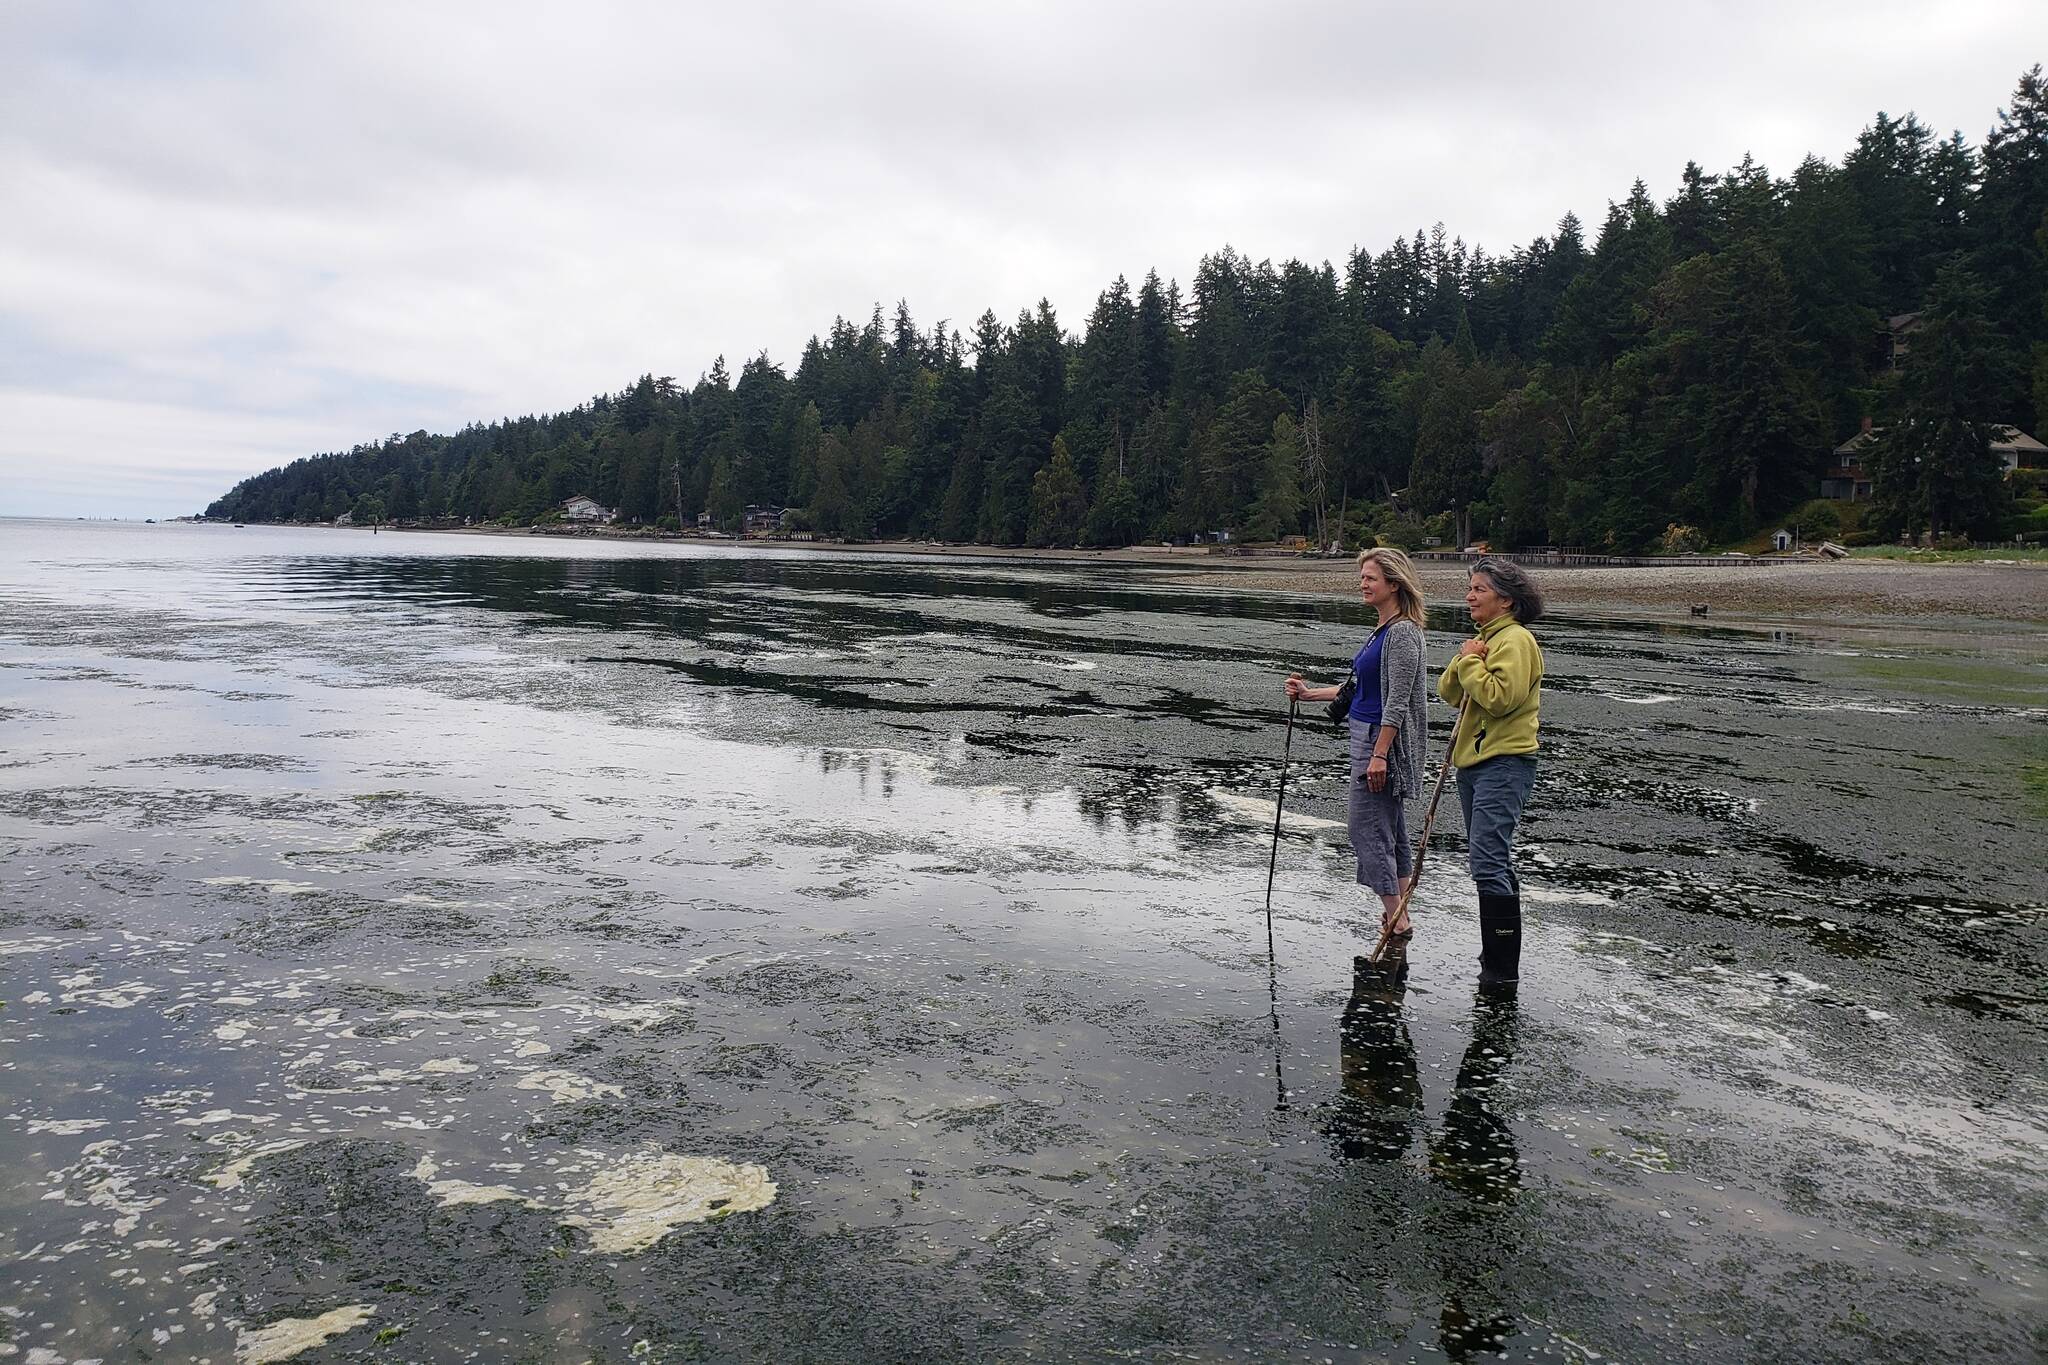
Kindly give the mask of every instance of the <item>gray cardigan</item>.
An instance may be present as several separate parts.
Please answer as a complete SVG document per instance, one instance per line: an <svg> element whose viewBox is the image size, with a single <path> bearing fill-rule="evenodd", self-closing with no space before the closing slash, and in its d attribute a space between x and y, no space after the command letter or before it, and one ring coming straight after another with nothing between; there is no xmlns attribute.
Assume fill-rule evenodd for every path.
<svg viewBox="0 0 2048 1365"><path fill-rule="evenodd" d="M1397 728L1389 766L1395 791L1404 798L1421 796L1427 744L1427 690L1424 661L1424 638L1422 630L1407 619L1398 619L1387 627L1381 644L1380 673L1382 724Z"/></svg>

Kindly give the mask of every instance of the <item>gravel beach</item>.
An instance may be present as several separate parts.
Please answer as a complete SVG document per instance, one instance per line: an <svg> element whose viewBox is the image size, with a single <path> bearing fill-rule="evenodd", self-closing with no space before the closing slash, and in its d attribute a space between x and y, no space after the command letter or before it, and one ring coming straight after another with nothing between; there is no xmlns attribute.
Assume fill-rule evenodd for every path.
<svg viewBox="0 0 2048 1365"><path fill-rule="evenodd" d="M2037 562L1914 563L1868 559L1736 563L1705 556L1697 566L1532 569L1553 605L1584 610L1689 615L1702 604L1710 615L1831 619L1941 615L2048 624L2048 564ZM687 540L677 542L785 552L818 551L861 554L1130 564L1185 571L1183 576L1153 581L1214 589L1222 581L1244 590L1352 597L1357 587L1351 559L1243 558L1184 548L1138 547L1096 551L898 542L846 545L817 542L743 542ZM1418 566L1430 600L1459 599L1465 575L1461 564L1421 562ZM531 531L478 527L453 534L527 537ZM574 538L648 540L641 536L587 529Z"/></svg>
<svg viewBox="0 0 2048 1365"><path fill-rule="evenodd" d="M1865 560L1831 562L1670 567L1536 569L1532 571L1553 606L1588 609L1641 609L1688 614L1695 605L1705 605L1709 615L1838 616L1843 613L1885 617L1935 614L2048 624L2048 566L2029 563L1918 564ZM1346 563L1305 562L1302 567L1247 568L1237 581L1260 590L1355 595L1355 571ZM1420 570L1430 600L1458 597L1464 580L1462 566L1427 563Z"/></svg>

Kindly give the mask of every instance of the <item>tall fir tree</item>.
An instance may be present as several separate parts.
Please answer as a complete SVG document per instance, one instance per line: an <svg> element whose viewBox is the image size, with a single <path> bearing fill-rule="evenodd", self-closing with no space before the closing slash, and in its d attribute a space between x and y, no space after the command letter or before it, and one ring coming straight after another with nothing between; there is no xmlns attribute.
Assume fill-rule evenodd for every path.
<svg viewBox="0 0 2048 1365"><path fill-rule="evenodd" d="M1938 273L1902 375L1899 411L1873 444L1868 459L1878 506L1889 524L1909 534L1963 532L1986 536L1995 533L2005 499L1999 464L1989 447L1998 423L1989 417L2011 391L2013 354L1996 323L1987 315L1996 305L1989 292L1966 266L1952 262Z"/></svg>
<svg viewBox="0 0 2048 1365"><path fill-rule="evenodd" d="M1050 461L1036 473L1032 485L1028 544L1038 547L1072 546L1078 543L1088 512L1086 496L1072 457L1064 441L1057 437L1053 440Z"/></svg>

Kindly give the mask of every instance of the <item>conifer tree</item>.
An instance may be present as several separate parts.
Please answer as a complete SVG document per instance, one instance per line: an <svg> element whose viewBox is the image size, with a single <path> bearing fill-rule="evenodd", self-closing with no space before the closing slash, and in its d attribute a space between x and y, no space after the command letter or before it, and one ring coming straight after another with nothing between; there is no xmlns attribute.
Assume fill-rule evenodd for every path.
<svg viewBox="0 0 2048 1365"><path fill-rule="evenodd" d="M1427 514L1448 510L1456 517L1458 542L1461 547L1471 539L1470 508L1484 493L1479 414L1499 398L1485 367L1462 365L1453 349L1434 339L1425 349L1415 377L1417 388L1417 428L1407 490L1416 509Z"/></svg>
<svg viewBox="0 0 2048 1365"><path fill-rule="evenodd" d="M1245 525L1245 539L1255 541L1274 541L1299 533L1304 503L1301 485L1302 452L1298 428L1290 415L1282 411L1274 420L1259 481L1258 498Z"/></svg>
<svg viewBox="0 0 2048 1365"><path fill-rule="evenodd" d="M1683 260L1710 250L1722 236L1714 196L1717 177L1706 175L1697 163L1689 160L1684 168L1678 193L1665 206L1665 217L1671 233L1671 247L1674 260Z"/></svg>
<svg viewBox="0 0 2048 1365"><path fill-rule="evenodd" d="M1910 534L1923 530L1935 535L1958 531L1991 534L2004 501L1998 462L1989 450L1994 423L1986 418L2010 392L2012 355L1996 325L1985 316L1992 305L1988 292L1965 266L1954 262L1940 270L1902 375L1900 411L1872 445L1869 458L1876 500L1887 521Z"/></svg>
<svg viewBox="0 0 2048 1365"><path fill-rule="evenodd" d="M710 469L710 478L705 507L710 512L713 524L717 529L728 532L739 531L744 515L744 503L730 464L723 454L714 456Z"/></svg>
<svg viewBox="0 0 2048 1365"><path fill-rule="evenodd" d="M788 506L803 506L809 503L815 491L818 473L818 463L823 435L821 415L816 402L805 402L799 414L795 427L790 481L786 496Z"/></svg>
<svg viewBox="0 0 2048 1365"><path fill-rule="evenodd" d="M983 410L981 428L983 498L976 537L985 543L1016 545L1025 542L1030 508L1030 493L1036 465L1034 454L1041 439L1032 409L1017 386L1005 378L996 384Z"/></svg>
<svg viewBox="0 0 2048 1365"><path fill-rule="evenodd" d="M1131 544L1138 538L1140 510L1132 483L1124 474L1112 467L1107 467L1099 481L1096 498L1089 511L1085 528L1085 540L1089 545L1114 548Z"/></svg>
<svg viewBox="0 0 2048 1365"><path fill-rule="evenodd" d="M1233 377L1227 396L1200 440L1202 482L1201 500L1212 530L1238 527L1258 492L1258 472L1264 461L1274 419L1285 410L1285 401L1258 370L1246 370Z"/></svg>
<svg viewBox="0 0 2048 1365"><path fill-rule="evenodd" d="M1851 431L1865 407L1873 338L1879 335L1878 284L1869 232L1846 174L1817 157L1808 157L1793 175L1777 244L1793 301L1795 331L1811 347L1820 391L1832 401L1830 433Z"/></svg>
<svg viewBox="0 0 2048 1365"><path fill-rule="evenodd" d="M1155 270L1148 272L1138 295L1135 322L1136 363L1140 390L1145 401L1152 403L1163 402L1170 391L1176 364L1176 329L1172 306Z"/></svg>
<svg viewBox="0 0 2048 1365"><path fill-rule="evenodd" d="M935 530L939 539L950 542L969 542L975 539L982 497L980 460L974 445L964 443L958 451L940 507Z"/></svg>
<svg viewBox="0 0 2048 1365"><path fill-rule="evenodd" d="M1086 497L1073 460L1063 439L1056 437L1053 442L1050 462L1035 474L1032 486L1028 543L1034 546L1073 546L1078 542L1088 511Z"/></svg>
<svg viewBox="0 0 2048 1365"><path fill-rule="evenodd" d="M2018 357L2027 355L2038 371L2048 375L2048 262L2039 234L2048 223L2048 81L2039 63L2022 75L2009 107L2000 111L1998 123L1986 139L1982 155L1982 186L1977 196L1975 230L1978 240L1972 263L1974 275L1986 292L1989 316ZM2032 413L2014 412L2038 423L2048 409L2036 408Z"/></svg>

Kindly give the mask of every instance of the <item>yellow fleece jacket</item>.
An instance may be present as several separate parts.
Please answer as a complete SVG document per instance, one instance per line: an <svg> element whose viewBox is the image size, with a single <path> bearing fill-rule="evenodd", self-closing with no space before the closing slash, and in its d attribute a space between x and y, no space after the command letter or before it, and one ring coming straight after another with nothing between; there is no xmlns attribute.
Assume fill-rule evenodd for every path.
<svg viewBox="0 0 2048 1365"><path fill-rule="evenodd" d="M1538 715L1544 663L1542 653L1532 633L1505 614L1481 626L1477 636L1490 646L1485 658L1459 653L1439 676L1438 695L1453 706L1472 701L1453 753L1453 765L1461 769L1497 756L1534 754L1538 747Z"/></svg>

